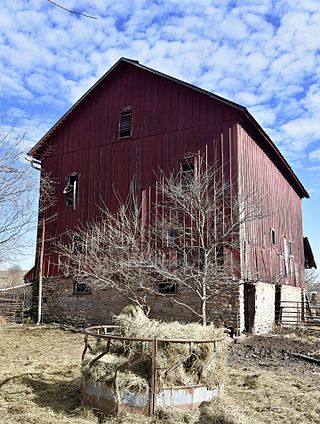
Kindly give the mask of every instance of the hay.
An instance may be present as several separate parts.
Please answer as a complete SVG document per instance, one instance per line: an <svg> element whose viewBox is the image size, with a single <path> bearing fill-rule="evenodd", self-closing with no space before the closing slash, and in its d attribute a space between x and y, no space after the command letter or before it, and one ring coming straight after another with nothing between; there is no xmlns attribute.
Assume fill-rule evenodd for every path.
<svg viewBox="0 0 320 424"><path fill-rule="evenodd" d="M188 423L207 424L217 423L220 414L220 424L233 417L234 422L238 424L320 424L320 398L318 369L309 367L297 369L292 361L283 361L276 369L272 367L254 366L249 357L245 365L237 363L228 365L229 378L224 398L192 413L165 410L157 419L135 414L128 414L114 418L97 416L98 412L81 408L79 360L83 350L83 336L77 333L36 327L32 331L27 327L11 327L0 327L0 422L7 424L103 424L184 424ZM251 390L247 384L247 376L259 374L257 388Z"/></svg>
<svg viewBox="0 0 320 424"><path fill-rule="evenodd" d="M158 388L204 384L211 388L223 384L225 376L225 361L226 353L224 343L209 344L159 342L157 356L157 380ZM117 341L113 340L107 354L95 362L91 362L94 356L90 355L83 364L83 372L93 380L113 384L116 389L118 399L122 399L125 393L145 393L150 384L151 374L151 363L152 347L150 342L134 341ZM127 337L169 339L198 339L211 340L223 336L223 330L210 326L203 326L199 324L182 324L178 322L166 323L149 319L140 308L131 306L125 308L120 315L113 317L119 334ZM104 351L106 344L99 341L92 352L96 355ZM120 366L122 371L117 371Z"/></svg>

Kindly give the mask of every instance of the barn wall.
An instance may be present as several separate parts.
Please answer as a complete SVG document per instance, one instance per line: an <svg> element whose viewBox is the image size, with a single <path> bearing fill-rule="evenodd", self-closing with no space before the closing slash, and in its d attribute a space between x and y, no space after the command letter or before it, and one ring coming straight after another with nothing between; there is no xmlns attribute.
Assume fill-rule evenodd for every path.
<svg viewBox="0 0 320 424"><path fill-rule="evenodd" d="M55 252L55 242L69 230L74 230L79 224L99 216L99 207L105 205L112 210L116 209L119 197L126 199L130 183L134 179L139 199L146 211L155 202L156 194L155 186L156 175L160 168L168 172L176 168L186 153L197 154L204 157L211 166L221 167L224 180L232 182L241 195L251 193L255 203L261 203L265 218L243 225L241 229L241 278L245 281L278 283L296 286L303 285L303 255L300 199L281 171L246 129L237 123L239 119L237 110L206 95L130 65L123 63L89 94L53 134L49 151L42 161L43 172L49 172L56 185L56 205L46 212L46 217L55 217L47 223L44 261L45 295L44 313L47 319L89 324L108 322L111 310L117 313L127 303L117 295L104 292L87 295L73 295L70 280L57 278L61 273L59 257ZM237 283L219 285L209 307L209 320L235 326L239 319L243 324L243 295ZM193 320L189 312L183 311L169 300L157 298L151 302L154 316L182 320ZM76 210L66 207L65 197L62 193L67 177L72 171L79 174L79 200ZM119 114L128 106L133 110L133 133L131 137L119 139ZM284 237L292 242L293 254L287 260L287 276L284 275L285 267ZM276 246L271 246L271 228L276 229L277 241ZM188 293L179 293L192 303L197 301Z"/></svg>
<svg viewBox="0 0 320 424"><path fill-rule="evenodd" d="M243 127L238 125L238 167L239 171L238 182L240 198L246 198L246 202L255 206L257 211L257 217L261 213L262 217L246 223L241 227L242 253L241 257L242 263L242 278L249 281L255 281L270 282L295 286L304 286L304 260L302 226L301 199L285 178L280 169L276 167L271 159L253 139ZM272 245L271 234L271 229L275 229L276 243ZM284 251L289 245L289 241L292 241L292 255Z"/></svg>
<svg viewBox="0 0 320 424"><path fill-rule="evenodd" d="M167 172L176 168L186 153L198 154L204 157L208 162L222 168L224 180L229 180L236 175L237 162L236 157L237 116L234 109L203 94L136 68L124 63L100 85L98 90L92 92L54 134L49 154L42 161L43 172L49 172L56 185L57 202L55 206L46 212L47 216L57 215L47 224L44 269L45 277L59 274L59 259L55 253L54 241L69 230L73 230L78 224L98 215L100 207L104 204L112 210L116 209L118 201L117 196L126 199L130 183L134 179L141 203L147 208L155 202L156 193L154 187L159 167ZM79 172L79 201L76 211L65 206L65 197L62 193L67 177L72 172ZM133 137L118 139L119 114L126 106L131 106L133 111Z"/></svg>

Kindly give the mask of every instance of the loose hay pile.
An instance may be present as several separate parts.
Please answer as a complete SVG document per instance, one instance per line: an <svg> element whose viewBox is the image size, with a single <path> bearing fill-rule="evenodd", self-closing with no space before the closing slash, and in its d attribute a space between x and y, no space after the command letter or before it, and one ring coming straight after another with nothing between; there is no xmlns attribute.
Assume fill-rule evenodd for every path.
<svg viewBox="0 0 320 424"><path fill-rule="evenodd" d="M83 373L95 381L103 382L114 387L118 403L122 400L124 395L141 393L145 394L149 388L151 377L152 346L150 342L140 341L131 341L113 340L108 347L107 340L100 340L86 357L83 364ZM157 383L159 390L165 387L184 386L202 384L210 388L218 386L224 382L225 372L225 359L226 355L224 343L184 343L158 342L157 363ZM149 319L140 308L131 306L125 308L121 314L115 317L115 323L117 327L117 335L121 335L126 337L167 339L210 340L223 337L223 330L210 326L203 326L199 324L183 324L176 322L166 323ZM106 352L104 356L97 358L102 352Z"/></svg>

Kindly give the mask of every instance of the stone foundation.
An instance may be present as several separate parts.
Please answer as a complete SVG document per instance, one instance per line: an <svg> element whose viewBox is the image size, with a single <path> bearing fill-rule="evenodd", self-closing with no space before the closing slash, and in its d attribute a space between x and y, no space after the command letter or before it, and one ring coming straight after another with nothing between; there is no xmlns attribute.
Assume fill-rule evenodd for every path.
<svg viewBox="0 0 320 424"><path fill-rule="evenodd" d="M74 293L72 280L66 278L43 278L43 322L56 322L79 326L97 325L111 323L113 315L119 313L124 307L130 303L128 299L113 290L96 290L92 289L90 293ZM198 312L201 308L199 300L191 291L184 288L179 288L179 294L160 296L150 296L148 302L151 308L150 317L165 320L178 320L184 322L196 322L201 320L185 306L176 304L173 300L175 295L180 302L186 303ZM237 326L239 303L239 286L237 281L215 285L215 294L208 303L207 308L208 320L216 325Z"/></svg>
<svg viewBox="0 0 320 424"><path fill-rule="evenodd" d="M66 278L45 278L43 282L43 322L56 322L79 326L87 326L111 323L113 315L119 313L124 307L130 303L128 299L113 290L96 290L92 289L90 293L74 293L72 280ZM215 294L208 303L207 308L208 321L215 324L213 325L239 328L241 333L245 327L244 288L243 282L232 281L225 283L215 284ZM150 296L148 302L151 308L150 317L167 321L176 320L183 322L196 322L201 320L185 306L176 304L173 300L175 295L180 302L185 303L197 311L201 309L200 303L197 297L189 290L181 288L178 294L163 296ZM259 282L254 284L255 290L255 304L253 333L259 334L268 332L272 330L275 318L275 285ZM281 289L281 301L289 301L301 302L301 288L283 285Z"/></svg>

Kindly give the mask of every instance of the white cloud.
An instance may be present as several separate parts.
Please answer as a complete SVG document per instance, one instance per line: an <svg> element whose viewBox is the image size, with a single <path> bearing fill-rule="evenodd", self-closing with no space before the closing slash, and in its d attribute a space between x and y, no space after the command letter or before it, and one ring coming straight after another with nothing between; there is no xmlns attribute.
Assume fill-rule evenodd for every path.
<svg viewBox="0 0 320 424"><path fill-rule="evenodd" d="M45 105L50 103L60 111L67 108L100 76L121 56L136 58L142 63L204 87L250 108L255 116L270 132L291 157L295 157L297 152L307 158L312 145L318 141L319 87L317 76L320 71L320 39L317 35L320 22L320 1L307 0L302 3L285 0L225 0L203 0L201 4L183 0L136 0L129 2L122 0L68 0L68 8L99 17L95 20L68 13L42 0L2 0L0 18L0 36L3 40L0 55L0 98L22 110L31 98L34 105Z"/></svg>
<svg viewBox="0 0 320 424"><path fill-rule="evenodd" d="M320 161L320 148L317 148L319 149L314 150L309 153L309 157L311 160Z"/></svg>

